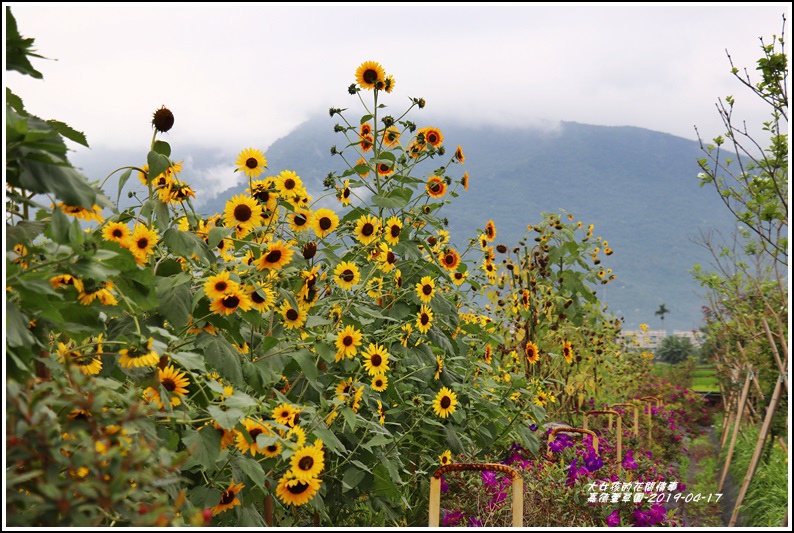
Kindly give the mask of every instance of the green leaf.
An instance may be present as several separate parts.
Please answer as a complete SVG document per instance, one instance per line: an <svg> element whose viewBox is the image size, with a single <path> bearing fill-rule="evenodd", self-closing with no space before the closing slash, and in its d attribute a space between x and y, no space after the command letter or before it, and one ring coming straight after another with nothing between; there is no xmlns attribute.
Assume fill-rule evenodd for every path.
<svg viewBox="0 0 794 533"><path fill-rule="evenodd" d="M46 226L45 222L37 221L31 221L23 220L12 226L6 225L6 250L11 250L16 245L21 243L26 244L30 243L33 239L41 234Z"/></svg>
<svg viewBox="0 0 794 533"><path fill-rule="evenodd" d="M212 426L206 426L200 431L188 427L182 439L192 460L197 464L206 468L214 464L220 453L220 447L221 441L219 432L215 430Z"/></svg>
<svg viewBox="0 0 794 533"><path fill-rule="evenodd" d="M365 476L364 472L350 465L345 472L342 479L343 488L343 492L354 488L363 480Z"/></svg>
<svg viewBox="0 0 794 533"><path fill-rule="evenodd" d="M312 355L308 350L303 349L294 353L291 357L296 361L311 385L315 387L317 386L317 380L319 376L319 371Z"/></svg>
<svg viewBox="0 0 794 533"><path fill-rule="evenodd" d="M165 141L157 140L154 144L153 151L166 157L166 158L170 157L171 153L171 148L169 144Z"/></svg>
<svg viewBox="0 0 794 533"><path fill-rule="evenodd" d="M464 450L463 444L461 442L457 434L454 430L451 425L445 425L444 429L446 440L450 447L451 451L458 453L462 453Z"/></svg>
<svg viewBox="0 0 794 533"><path fill-rule="evenodd" d="M167 170L171 165L169 158L155 151L150 151L147 156L147 161L149 169L147 178L151 181Z"/></svg>
<svg viewBox="0 0 794 533"><path fill-rule="evenodd" d="M9 301L6 304L6 342L9 347L18 347L30 345L34 342L33 336L28 329L29 320L19 310L15 303Z"/></svg>
<svg viewBox="0 0 794 533"><path fill-rule="evenodd" d="M118 191L116 203L118 205L120 202L121 193L124 186L131 176L132 169L126 169L121 175L118 182Z"/></svg>
<svg viewBox="0 0 794 533"><path fill-rule="evenodd" d="M345 420L345 424L349 427L351 431L355 430L357 419L356 413L349 407L344 407L339 410Z"/></svg>
<svg viewBox="0 0 794 533"><path fill-rule="evenodd" d="M22 38L18 31L17 25L16 21L11 12L10 6L6 6L6 46L5 50L6 58L6 70L14 70L37 79L42 79L43 75L31 66L27 56L40 58L43 57L33 52L34 38Z"/></svg>
<svg viewBox="0 0 794 533"><path fill-rule="evenodd" d="M374 478L373 495L388 498L394 500L398 500L401 494L397 486L391 479L388 471L386 467L383 463L378 463L373 470Z"/></svg>
<svg viewBox="0 0 794 533"><path fill-rule="evenodd" d="M66 124L56 120L47 120L47 123L54 127L57 132L64 137L83 146L87 147L89 146L84 133L75 130Z"/></svg>
<svg viewBox="0 0 794 533"><path fill-rule="evenodd" d="M319 438L323 443L330 450L338 454L342 454L347 452L345 447L338 439L335 434L328 429L323 427L317 427L312 430L313 434Z"/></svg>
<svg viewBox="0 0 794 533"><path fill-rule="evenodd" d="M412 192L408 189L397 188L390 191L383 195L372 195L372 203L376 206L388 209L400 209L404 207L409 203Z"/></svg>
<svg viewBox="0 0 794 533"><path fill-rule="evenodd" d="M178 352L169 354L179 365L188 370L195 370L201 373L206 373L206 369L203 358L199 354L191 352Z"/></svg>
<svg viewBox="0 0 794 533"><path fill-rule="evenodd" d="M231 408L224 409L216 405L209 405L207 409L209 413L218 424L225 429L230 430L234 429L237 423L243 418L244 413L241 409Z"/></svg>
<svg viewBox="0 0 794 533"><path fill-rule="evenodd" d="M212 337L204 347L204 353L207 363L217 370L221 377L227 380L235 386L240 386L244 385L244 381L240 359L240 355L234 347L223 337Z"/></svg>
<svg viewBox="0 0 794 533"><path fill-rule="evenodd" d="M159 309L165 318L176 327L180 329L187 325L192 311L192 295L188 286L184 283L174 286L172 278L161 278L157 280L157 297L160 303Z"/></svg>
<svg viewBox="0 0 794 533"><path fill-rule="evenodd" d="M190 259L194 254L209 264L214 263L216 259L203 240L193 233L179 230L175 228L168 228L163 235L163 241L175 254Z"/></svg>
<svg viewBox="0 0 794 533"><path fill-rule="evenodd" d="M373 447L380 447L386 444L390 444L394 442L394 438L390 436L382 434L377 434L367 443L362 445L364 448L371 451Z"/></svg>
<svg viewBox="0 0 794 533"><path fill-rule="evenodd" d="M230 407L236 408L245 409L255 406L257 404L256 400L247 394L239 391L235 390L232 395L224 400L224 404ZM263 444L266 445L273 443Z"/></svg>
<svg viewBox="0 0 794 533"><path fill-rule="evenodd" d="M24 109L24 105L22 99L18 96L12 92L10 88L6 87L6 103L12 107L17 113L21 114L25 113Z"/></svg>
<svg viewBox="0 0 794 533"><path fill-rule="evenodd" d="M243 455L240 455L237 462L241 469L255 485L265 490L265 479L266 479L264 471L260 463L254 459Z"/></svg>
<svg viewBox="0 0 794 533"><path fill-rule="evenodd" d="M208 236L207 245L210 249L214 249L219 243L231 233L233 228L221 227L214 227L209 231Z"/></svg>

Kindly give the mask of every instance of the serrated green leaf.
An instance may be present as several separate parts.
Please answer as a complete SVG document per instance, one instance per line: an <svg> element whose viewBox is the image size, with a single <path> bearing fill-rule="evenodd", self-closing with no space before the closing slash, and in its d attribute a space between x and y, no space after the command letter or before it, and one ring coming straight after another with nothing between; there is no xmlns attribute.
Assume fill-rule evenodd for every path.
<svg viewBox="0 0 794 533"><path fill-rule="evenodd" d="M317 380L319 376L319 371L312 355L308 350L302 349L292 354L291 356L298 364L307 380L314 386L317 384Z"/></svg>
<svg viewBox="0 0 794 533"><path fill-rule="evenodd" d="M182 440L187 449L192 460L197 464L207 468L215 463L220 453L220 448L221 440L219 432L215 430L212 426L206 426L200 431L191 428L187 428Z"/></svg>
<svg viewBox="0 0 794 533"><path fill-rule="evenodd" d="M120 203L121 193L124 186L131 176L132 169L127 169L119 176L118 187L118 191L116 203L117 205Z"/></svg>
<svg viewBox="0 0 794 533"><path fill-rule="evenodd" d="M350 465L345 472L342 479L343 488L343 492L355 488L364 478L366 474L362 471Z"/></svg>
<svg viewBox="0 0 794 533"><path fill-rule="evenodd" d="M193 233L182 231L175 228L168 228L163 235L163 241L175 254L189 259L195 254L206 263L210 264L214 263L216 259L203 240Z"/></svg>
<svg viewBox="0 0 794 533"><path fill-rule="evenodd" d="M55 120L48 120L47 123L54 127L57 132L64 137L85 147L89 147L85 134L74 129L62 122Z"/></svg>
<svg viewBox="0 0 794 533"><path fill-rule="evenodd" d="M240 409L232 408L223 409L219 406L215 405L209 405L207 409L212 418L222 427L228 430L232 430L236 425L244 416L244 412Z"/></svg>
<svg viewBox="0 0 794 533"><path fill-rule="evenodd" d="M219 337L214 337L208 341L204 347L204 355L207 363L217 370L221 377L227 380L235 386L240 386L244 385L244 380L240 360L240 355L237 351L225 338Z"/></svg>
<svg viewBox="0 0 794 533"><path fill-rule="evenodd" d="M240 468L251 481L258 487L265 489L265 479L266 479L264 471L260 463L254 459L243 455L242 455L237 458L237 463Z"/></svg>
<svg viewBox="0 0 794 533"><path fill-rule="evenodd" d="M312 430L315 436L317 436L323 443L327 447L333 452L339 454L343 454L347 452L347 450L344 445L340 442L333 432L326 428L322 427L317 427Z"/></svg>

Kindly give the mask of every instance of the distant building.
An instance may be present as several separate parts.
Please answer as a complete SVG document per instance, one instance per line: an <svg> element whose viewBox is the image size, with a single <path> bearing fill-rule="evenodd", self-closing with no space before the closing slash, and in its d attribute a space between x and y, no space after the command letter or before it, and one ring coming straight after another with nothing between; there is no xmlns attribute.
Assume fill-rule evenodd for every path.
<svg viewBox="0 0 794 533"><path fill-rule="evenodd" d="M629 346L644 350L654 350L661 345L661 343L667 335L666 330L653 330L649 329L644 332L639 329L635 330L623 330L623 338L630 342ZM693 345L698 346L702 346L702 332L691 330L674 330L672 336L684 338L688 338Z"/></svg>

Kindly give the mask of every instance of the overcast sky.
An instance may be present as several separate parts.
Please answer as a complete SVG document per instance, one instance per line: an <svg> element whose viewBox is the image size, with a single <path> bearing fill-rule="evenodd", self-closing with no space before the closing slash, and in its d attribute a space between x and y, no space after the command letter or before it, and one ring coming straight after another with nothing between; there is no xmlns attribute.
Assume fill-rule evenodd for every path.
<svg viewBox="0 0 794 533"><path fill-rule="evenodd" d="M428 114L471 123L553 125L562 120L601 125L631 125L695 139L695 124L707 139L723 131L714 105L718 97L737 96L737 115L755 125L768 118L768 111L730 76L726 48L737 66L753 71L760 52L760 38L780 34L783 12L790 21L791 6L787 3L703 5L383 4L99 4L10 4L22 36L35 38L38 53L56 61L34 60L34 66L45 76L43 81L11 73L5 83L23 98L29 111L42 117L59 119L86 133L92 148L137 148L151 139L151 114L163 104L172 109L177 120L171 134L184 142L234 152L251 145L263 150L303 121L333 107L354 107L356 99L346 93L359 63L376 60L396 79L396 90L383 101L396 112L403 109L410 96L426 98Z"/></svg>

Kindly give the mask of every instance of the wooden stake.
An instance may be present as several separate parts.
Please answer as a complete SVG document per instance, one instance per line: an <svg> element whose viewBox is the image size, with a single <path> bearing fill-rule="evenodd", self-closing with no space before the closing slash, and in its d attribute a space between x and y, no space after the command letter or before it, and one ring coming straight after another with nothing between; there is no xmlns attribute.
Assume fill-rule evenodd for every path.
<svg viewBox="0 0 794 533"><path fill-rule="evenodd" d="M748 488L759 462L762 453L765 440L770 428L781 397L781 391L783 387L783 377L779 376L772 398L768 407L764 422L760 431L754 454L749 465L733 510L729 525L729 527L733 527L738 517L739 508ZM721 492L720 488L717 492Z"/></svg>
<svg viewBox="0 0 794 533"><path fill-rule="evenodd" d="M722 493L725 479L727 475L732 456L735 446L737 437L741 423L743 411L752 377L752 369L748 367L745 383L739 403L737 411L736 419L723 471L717 491L717 493Z"/></svg>

